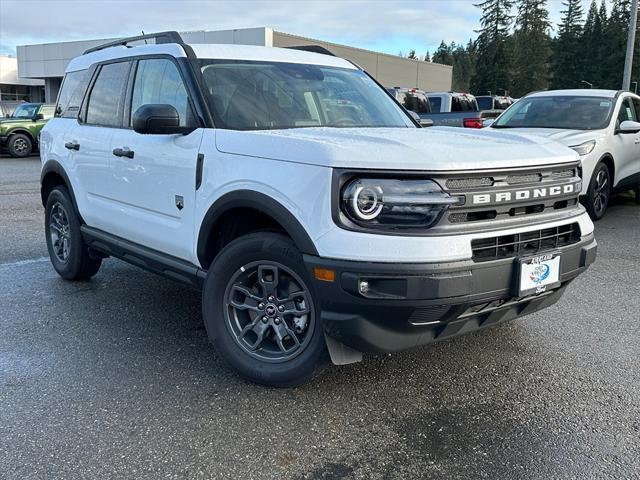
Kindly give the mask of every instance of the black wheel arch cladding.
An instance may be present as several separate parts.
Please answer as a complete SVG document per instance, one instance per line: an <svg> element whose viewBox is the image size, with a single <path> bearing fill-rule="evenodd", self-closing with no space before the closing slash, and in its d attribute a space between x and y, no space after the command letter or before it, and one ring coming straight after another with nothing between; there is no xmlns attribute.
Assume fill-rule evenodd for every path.
<svg viewBox="0 0 640 480"><path fill-rule="evenodd" d="M228 193L216 200L207 212L200 227L197 246L197 257L203 268L208 268L207 262L209 241L212 229L218 219L226 212L235 208L247 208L254 209L271 217L278 223L291 238L301 252L312 255L318 255L315 245L302 225L290 211L276 200L265 194L250 190L238 190Z"/></svg>

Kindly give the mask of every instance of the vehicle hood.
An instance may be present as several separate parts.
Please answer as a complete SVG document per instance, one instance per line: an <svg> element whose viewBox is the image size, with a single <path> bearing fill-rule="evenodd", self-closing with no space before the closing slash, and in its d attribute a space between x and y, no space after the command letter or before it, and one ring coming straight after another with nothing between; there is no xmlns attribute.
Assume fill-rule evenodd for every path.
<svg viewBox="0 0 640 480"><path fill-rule="evenodd" d="M345 168L420 170L454 170L487 169L542 165L574 161L579 159L577 153L544 137L485 129L477 130L449 127L435 127L420 129L404 128L320 128L320 127L281 130L251 131L216 130L216 145L219 151L232 154L332 167Z"/></svg>
<svg viewBox="0 0 640 480"><path fill-rule="evenodd" d="M567 146L574 146L595 139L602 138L605 134L605 130L581 130L565 129L537 128L509 128L507 132L512 133L530 135L546 138L555 141L559 142ZM498 129L494 129L494 131L505 131Z"/></svg>

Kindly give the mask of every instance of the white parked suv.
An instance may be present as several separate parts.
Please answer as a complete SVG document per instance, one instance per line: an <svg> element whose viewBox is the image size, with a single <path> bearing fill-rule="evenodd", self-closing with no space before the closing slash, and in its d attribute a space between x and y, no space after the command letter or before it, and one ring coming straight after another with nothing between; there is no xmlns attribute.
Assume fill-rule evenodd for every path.
<svg viewBox="0 0 640 480"><path fill-rule="evenodd" d="M244 377L263 384L282 386L302 384L331 360L339 364L360 360L363 352L388 352L415 347L534 312L559 300L568 283L595 261L596 249L592 223L577 197L581 187L578 154L551 140L492 132L422 129L396 101L364 71L347 61L330 55L298 50L230 45L186 45L174 31L117 41L91 50L70 62L58 99L56 117L47 124L41 136L42 187L47 243L53 267L66 280L86 279L96 274L104 258L111 256L203 289L203 316L207 331L220 354ZM143 38L156 44L128 46Z"/></svg>
<svg viewBox="0 0 640 480"><path fill-rule="evenodd" d="M612 193L616 191L636 190L636 199L640 202L640 97L630 92L592 89L584 90L562 90L538 92L525 96L506 111L492 124L492 128L508 128L510 132L524 132L558 141L574 149L581 157L584 182L581 197L592 218L598 221L605 213Z"/></svg>

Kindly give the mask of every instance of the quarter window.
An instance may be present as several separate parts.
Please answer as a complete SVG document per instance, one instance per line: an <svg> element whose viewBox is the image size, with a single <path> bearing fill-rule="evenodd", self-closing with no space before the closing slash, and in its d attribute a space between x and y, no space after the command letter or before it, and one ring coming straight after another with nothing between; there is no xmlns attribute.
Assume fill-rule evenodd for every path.
<svg viewBox="0 0 640 480"><path fill-rule="evenodd" d="M131 106L131 117L142 106L146 104L165 104L173 106L178 112L180 120L180 126L193 126L195 122L188 99L188 95L181 76L176 66L172 61L165 59L149 59L140 61L137 68Z"/></svg>
<svg viewBox="0 0 640 480"><path fill-rule="evenodd" d="M66 118L77 118L80 108L81 103L85 93L88 84L89 78L87 70L79 70L81 71L70 72L66 74L59 95L55 112L56 116Z"/></svg>
<svg viewBox="0 0 640 480"><path fill-rule="evenodd" d="M103 65L101 68L90 95L87 110L86 119L86 123L90 124L115 127L121 127L121 116L122 100L127 81L129 66L129 62L120 62Z"/></svg>
<svg viewBox="0 0 640 480"><path fill-rule="evenodd" d="M633 111L633 107L631 103L630 98L626 97L628 98L624 99L621 105L618 116L618 122L621 123L625 121L635 121L635 116Z"/></svg>
<svg viewBox="0 0 640 480"><path fill-rule="evenodd" d="M46 105L48 106L42 106L39 112L43 117L43 119L47 120L53 117L54 113L54 106L50 106Z"/></svg>

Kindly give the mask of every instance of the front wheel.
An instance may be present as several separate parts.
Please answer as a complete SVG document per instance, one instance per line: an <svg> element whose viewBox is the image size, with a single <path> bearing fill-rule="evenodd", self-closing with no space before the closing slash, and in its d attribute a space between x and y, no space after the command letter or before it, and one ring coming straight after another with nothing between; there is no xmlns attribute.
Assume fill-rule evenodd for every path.
<svg viewBox="0 0 640 480"><path fill-rule="evenodd" d="M609 169L604 163L599 163L594 170L589 186L585 202L585 206L593 221L599 220L603 217L607 209L610 200L612 181Z"/></svg>
<svg viewBox="0 0 640 480"><path fill-rule="evenodd" d="M66 280L86 280L96 274L101 265L101 259L92 256L82 238L80 227L80 221L66 188L60 185L52 190L47 199L45 210L45 231L47 246L51 262L57 273Z"/></svg>
<svg viewBox="0 0 640 480"><path fill-rule="evenodd" d="M8 153L13 157L20 158L30 156L33 150L33 144L32 140L28 136L24 134L19 134L17 133L10 136L7 146Z"/></svg>
<svg viewBox="0 0 640 480"><path fill-rule="evenodd" d="M245 236L232 242L221 251L209 270L203 293L203 313L207 331L217 350L240 375L251 381L269 386L289 387L303 384L328 364L328 355L311 283L301 254L291 240L282 235L264 232Z"/></svg>

